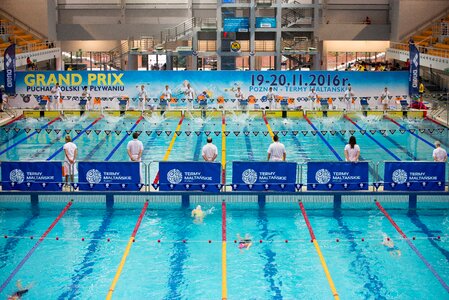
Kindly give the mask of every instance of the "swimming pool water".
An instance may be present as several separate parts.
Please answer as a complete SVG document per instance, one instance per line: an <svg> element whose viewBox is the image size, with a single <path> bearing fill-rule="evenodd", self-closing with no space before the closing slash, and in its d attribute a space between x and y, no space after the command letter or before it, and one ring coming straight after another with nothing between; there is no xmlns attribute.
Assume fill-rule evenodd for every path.
<svg viewBox="0 0 449 300"><path fill-rule="evenodd" d="M374 203L348 204L341 209L333 209L330 204L304 202L307 213L341 299L430 299L448 299L447 293L415 253L400 236ZM227 271L229 299L331 299L332 295L302 214L297 203L267 203L260 208L257 203L227 203ZM221 299L221 203L202 203L203 209L209 212L202 224L193 223L190 213L196 202L185 208L178 203L150 202L130 251L114 293L115 299ZM117 269L142 207L143 203L114 203L114 207L108 207L103 203L84 203L75 201L71 207L16 275L1 295L4 298L15 291L14 283L19 278L25 284L33 283L26 299L104 299ZM0 280L5 280L67 203L41 202L33 206L29 203L0 202L0 234L10 236L0 240L1 253ZM436 204L418 205L418 209L410 210L397 203L383 203L384 207L402 230L410 237L417 237L412 242L446 282L449 281L449 248L447 234L449 223L449 210ZM234 241L238 235L251 234L254 245L248 250L239 250ZM390 236L402 255L393 257L382 243L384 233ZM441 240L430 239L441 235Z"/></svg>
<svg viewBox="0 0 449 300"><path fill-rule="evenodd" d="M167 160L174 161L202 161L201 148L206 142L206 135L212 137L219 150L217 161L222 161L222 135L221 118L197 118L187 113L179 129L179 136L175 132L181 118L164 118L155 114L144 118L140 121L136 118L115 117L107 116L99 120L83 118L68 118L64 120L58 120L46 127L50 119L26 119L17 121L4 127L0 140L0 161L29 160L63 160L63 153L60 149L64 143L64 135L68 132L79 146L79 161L127 161L126 145L132 138L127 134L133 131L142 131L140 138L144 145L143 160L148 163L152 161L163 161L173 137L177 136ZM302 164L310 160L329 161L345 160L343 150L352 132L361 148L361 160L373 162L370 166L370 183L374 180L377 163L386 160L432 160L433 143L438 139L444 148L449 147L449 133L447 129L426 119L395 119L403 128L389 120L378 117L353 117L354 124L343 118L326 118L312 119L313 128L305 119L268 118L268 122L272 130L278 134L287 151L287 160ZM234 161L264 161L268 157L266 152L271 140L268 128L261 116L251 116L227 114L225 119L227 135L226 139L227 183L232 179L230 164ZM151 163L150 182L155 178L158 168L157 163ZM383 176L383 164L379 164L379 175ZM302 166L302 175L305 181L306 166ZM414 134L403 129L415 129ZM34 130L45 127L39 133ZM27 134L24 129L31 129Z"/></svg>

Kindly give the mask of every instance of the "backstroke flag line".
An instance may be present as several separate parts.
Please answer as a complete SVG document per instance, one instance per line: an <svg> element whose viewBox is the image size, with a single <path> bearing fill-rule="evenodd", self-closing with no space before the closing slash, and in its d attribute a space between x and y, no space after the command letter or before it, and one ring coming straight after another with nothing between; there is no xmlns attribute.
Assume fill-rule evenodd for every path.
<svg viewBox="0 0 449 300"><path fill-rule="evenodd" d="M409 94L410 96L414 95L418 95L419 89L419 75L420 61L419 52L415 44L413 43L409 43L409 57L410 61L409 76Z"/></svg>
<svg viewBox="0 0 449 300"><path fill-rule="evenodd" d="M5 88L5 92L10 95L15 95L16 93L15 74L16 63L15 48L15 44L13 44L6 48L6 49L4 53L4 76Z"/></svg>

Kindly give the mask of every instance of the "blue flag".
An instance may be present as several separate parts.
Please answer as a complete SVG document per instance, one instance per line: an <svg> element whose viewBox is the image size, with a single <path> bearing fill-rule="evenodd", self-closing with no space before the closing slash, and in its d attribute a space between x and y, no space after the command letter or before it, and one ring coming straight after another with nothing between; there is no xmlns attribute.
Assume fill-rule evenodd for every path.
<svg viewBox="0 0 449 300"><path fill-rule="evenodd" d="M4 53L4 74L5 88L5 92L10 95L15 95L16 91L15 74L16 63L15 44L11 44L8 48L7 47Z"/></svg>
<svg viewBox="0 0 449 300"><path fill-rule="evenodd" d="M419 77L420 61L419 52L415 44L413 43L409 43L409 57L410 61L409 76L409 94L410 96L419 94Z"/></svg>

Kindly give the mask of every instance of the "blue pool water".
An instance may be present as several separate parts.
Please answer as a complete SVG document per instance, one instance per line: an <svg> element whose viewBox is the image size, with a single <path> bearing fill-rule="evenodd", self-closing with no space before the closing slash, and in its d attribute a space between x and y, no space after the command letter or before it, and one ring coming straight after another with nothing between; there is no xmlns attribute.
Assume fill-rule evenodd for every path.
<svg viewBox="0 0 449 300"><path fill-rule="evenodd" d="M342 205L343 209L333 209L330 204L305 202L307 214L341 299L449 299L448 294L416 254L401 237L373 202ZM332 295L302 214L297 203L266 203L265 207L243 202L227 204L227 274L229 299L331 299ZM189 214L196 203L184 208L178 203L150 202L133 243L114 293L115 299L221 299L221 250L222 218L221 203L201 203L209 213L202 224L195 224ZM1 294L3 298L15 291L14 282L19 279L26 285L33 284L25 299L104 299L107 293L144 203L116 203L108 209L104 203L85 203L76 201L27 261ZM9 237L0 239L0 280L2 284L67 203L43 202L33 206L28 202L0 202L0 233ZM417 237L412 242L445 281L449 281L449 247L447 234L449 225L449 210L438 204L420 203L417 210L407 210L403 204L385 202L384 206L401 229L411 237ZM251 235L254 243L249 250L239 250L234 240L247 233ZM393 256L382 243L384 233L390 236L402 256Z"/></svg>
<svg viewBox="0 0 449 300"><path fill-rule="evenodd" d="M268 122L272 130L278 133L287 150L287 160L302 163L312 160L329 161L337 161L344 158L343 150L352 132L361 148L361 159L371 162L370 182L372 182L377 163L387 160L399 161L424 160L432 160L433 142L438 139L444 148L449 147L449 133L447 129L430 121L421 119L397 119L401 127L391 121L377 117L353 117L355 125L343 118L330 118L312 119L313 128L305 119L268 118ZM144 145L143 161L147 162L163 160L181 117L164 118L157 114L145 117L136 125L137 118L114 117L108 116L93 124L94 119L82 118L68 118L63 121L57 121L47 126L49 119L29 119L21 120L0 129L4 131L0 137L0 161L31 160L63 160L63 152L59 150L63 145L66 132L70 134L79 148L79 161L127 161L126 144L132 138L126 133L134 130L142 131L141 139ZM229 183L232 175L229 165L233 161L266 161L266 151L272 139L261 115L254 116L236 115L229 112L226 116L226 129L229 133L226 139L227 182ZM222 161L222 135L221 118L217 117L202 119L186 114L168 159L172 161L202 161L201 150L206 141L206 132L212 137L219 150L217 161ZM154 180L158 168L157 163L151 163L150 182ZM379 164L379 174L383 173L383 164ZM302 166L302 176L306 174L306 166ZM403 130L415 129L414 133ZM34 131L41 128L40 134Z"/></svg>

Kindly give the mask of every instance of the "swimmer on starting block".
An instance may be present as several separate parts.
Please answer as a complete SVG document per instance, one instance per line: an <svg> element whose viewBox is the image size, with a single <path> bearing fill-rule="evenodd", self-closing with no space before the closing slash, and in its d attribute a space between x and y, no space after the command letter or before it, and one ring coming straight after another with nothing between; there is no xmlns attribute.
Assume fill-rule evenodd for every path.
<svg viewBox="0 0 449 300"><path fill-rule="evenodd" d="M205 216L205 214L200 205L196 205L198 206L196 208L192 210L191 215L191 216L195 218L194 221L196 223L202 223Z"/></svg>
<svg viewBox="0 0 449 300"><path fill-rule="evenodd" d="M397 246L396 247L392 239L385 233L383 233L383 240L382 245L386 246L387 247L387 251L393 256L401 256L401 252Z"/></svg>
<svg viewBox="0 0 449 300"><path fill-rule="evenodd" d="M249 234L245 234L245 237L243 238L239 235L241 234L237 234L238 242L238 247L241 251L244 249L249 250L249 249L252 245L252 240L250 235Z"/></svg>

